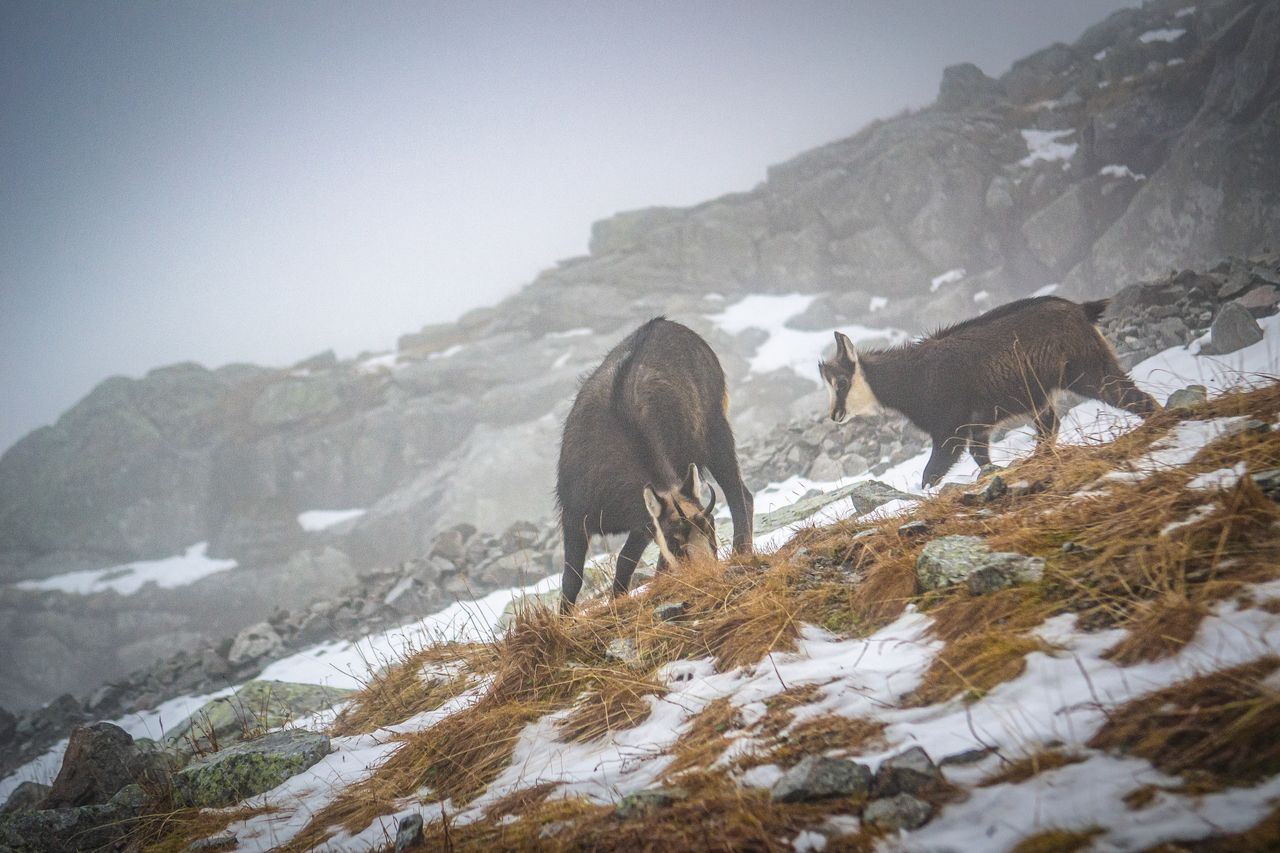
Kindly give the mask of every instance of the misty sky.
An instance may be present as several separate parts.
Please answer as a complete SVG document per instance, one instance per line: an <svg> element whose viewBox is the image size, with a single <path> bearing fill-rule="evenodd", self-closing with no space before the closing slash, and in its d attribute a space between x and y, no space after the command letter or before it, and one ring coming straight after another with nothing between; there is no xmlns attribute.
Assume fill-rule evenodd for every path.
<svg viewBox="0 0 1280 853"><path fill-rule="evenodd" d="M943 66L969 60L996 76L1015 59L1054 41L1069 41L1123 3L1116 0L1009 0L1005 2L467 2L7 2L0 4L0 449L62 412L104 377L184 360L286 364L332 346L342 356L393 348L396 336L511 293L557 259L585 253L590 222L625 208L693 203L758 184L767 165L855 131L870 120L933 101Z"/></svg>

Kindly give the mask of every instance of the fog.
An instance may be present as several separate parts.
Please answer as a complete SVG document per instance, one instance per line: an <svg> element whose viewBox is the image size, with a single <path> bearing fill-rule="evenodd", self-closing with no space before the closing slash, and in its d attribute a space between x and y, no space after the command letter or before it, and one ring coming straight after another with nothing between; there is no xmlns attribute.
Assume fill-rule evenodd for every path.
<svg viewBox="0 0 1280 853"><path fill-rule="evenodd" d="M1024 2L945 2L683 3L5 3L0 17L0 449L62 412L108 374L136 375L171 361L288 363L332 346L342 356L394 347L396 336L510 294L555 260L585 252L591 222L625 208L693 203L757 184L768 165L854 131L872 119L931 102L944 65L971 60L995 76L1022 55L1057 40L1069 41L1121 2Z"/></svg>

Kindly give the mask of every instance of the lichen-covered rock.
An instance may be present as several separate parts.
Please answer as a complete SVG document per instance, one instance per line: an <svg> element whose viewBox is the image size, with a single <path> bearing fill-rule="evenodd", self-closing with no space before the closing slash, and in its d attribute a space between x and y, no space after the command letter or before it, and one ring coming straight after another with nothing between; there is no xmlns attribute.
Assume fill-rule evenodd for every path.
<svg viewBox="0 0 1280 853"><path fill-rule="evenodd" d="M352 691L346 689L287 682L255 680L240 687L234 695L213 699L172 729L165 738L166 743L185 753L206 752L229 746L242 740L246 734L252 736L281 726L304 715L328 709Z"/></svg>
<svg viewBox="0 0 1280 853"><path fill-rule="evenodd" d="M310 732L291 730L272 733L256 740L238 744L193 763L173 776L174 801L181 806L218 807L232 804L250 796L270 790L321 760L330 750L329 737Z"/></svg>
<svg viewBox="0 0 1280 853"><path fill-rule="evenodd" d="M639 663L639 654L634 640L627 638L616 638L608 643L606 647L606 659L611 661L619 662L630 666Z"/></svg>
<svg viewBox="0 0 1280 853"><path fill-rule="evenodd" d="M1225 355L1256 343L1263 339L1263 331L1248 309L1235 302L1229 302L1223 305L1210 330L1209 350L1214 354Z"/></svg>
<svg viewBox="0 0 1280 853"><path fill-rule="evenodd" d="M139 785L131 784L121 789L106 803L76 807L16 812L0 816L0 849L10 853L47 853L51 851L109 850L118 849L133 830L136 821L143 813L148 798Z"/></svg>
<svg viewBox="0 0 1280 853"><path fill-rule="evenodd" d="M773 801L789 803L804 802L865 793L869 791L872 781L872 773L868 766L845 759L810 755L788 770L774 786L771 794Z"/></svg>
<svg viewBox="0 0 1280 853"><path fill-rule="evenodd" d="M927 823L933 813L933 805L907 793L901 793L891 797L876 799L867 804L862 815L863 822L871 826L892 831L903 829L915 829Z"/></svg>
<svg viewBox="0 0 1280 853"><path fill-rule="evenodd" d="M1171 409L1189 408L1207 401L1207 390L1204 385L1192 384L1171 393L1166 402L1166 407Z"/></svg>
<svg viewBox="0 0 1280 853"><path fill-rule="evenodd" d="M981 594L1014 585L1039 580L1043 571L1043 560L1010 552L992 552L984 540L973 536L952 535L937 538L926 544L916 563L916 574L919 585L925 591L942 589L957 583L968 582L972 593Z"/></svg>
<svg viewBox="0 0 1280 853"><path fill-rule="evenodd" d="M856 484L849 489L849 496L856 513L860 515L867 513L893 500L910 500L916 497L877 480L867 480Z"/></svg>
<svg viewBox="0 0 1280 853"><path fill-rule="evenodd" d="M941 782L943 777L939 769L925 751L919 747L913 747L904 752L886 759L877 770L875 778L875 789L878 797L888 797L901 793L916 794Z"/></svg>
<svg viewBox="0 0 1280 853"><path fill-rule="evenodd" d="M684 788L672 786L652 788L634 792L623 797L615 809L615 814L622 819L640 816L657 808L664 808L679 800L685 799L688 795Z"/></svg>

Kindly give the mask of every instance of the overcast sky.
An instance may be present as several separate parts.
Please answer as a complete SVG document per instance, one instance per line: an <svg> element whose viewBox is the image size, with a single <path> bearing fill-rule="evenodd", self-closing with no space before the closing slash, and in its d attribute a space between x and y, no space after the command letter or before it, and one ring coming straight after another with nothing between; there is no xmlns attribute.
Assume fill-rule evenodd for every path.
<svg viewBox="0 0 1280 853"><path fill-rule="evenodd" d="M392 348L398 335L510 294L556 260L585 252L590 223L623 208L694 203L759 183L767 165L853 132L872 119L933 101L943 66L969 60L996 76L1015 59L1054 41L1067 41L1123 3L1112 0L1010 0L1003 2L516 2L25 2L0 3L0 449L59 414L109 374L139 376L154 366L190 359L214 366L237 360L284 365L332 346L342 356Z"/></svg>

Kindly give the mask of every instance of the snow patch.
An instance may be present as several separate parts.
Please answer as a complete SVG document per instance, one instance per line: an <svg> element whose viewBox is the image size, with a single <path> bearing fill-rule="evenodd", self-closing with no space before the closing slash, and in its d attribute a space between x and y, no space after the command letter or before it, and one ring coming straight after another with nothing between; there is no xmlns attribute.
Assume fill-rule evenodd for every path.
<svg viewBox="0 0 1280 853"><path fill-rule="evenodd" d="M889 303L888 298L881 296L873 296L870 298L869 309L868 309L870 313L874 313L887 307Z"/></svg>
<svg viewBox="0 0 1280 853"><path fill-rule="evenodd" d="M1142 43L1164 42L1171 43L1179 39L1187 31L1184 29L1163 28L1161 29L1155 29L1144 32L1137 39Z"/></svg>
<svg viewBox="0 0 1280 853"><path fill-rule="evenodd" d="M1031 297L1038 297L1050 295L1056 291L1061 285L1057 283L1050 283L1039 288L1032 292Z"/></svg>
<svg viewBox="0 0 1280 853"><path fill-rule="evenodd" d="M549 339L560 339L587 336L594 334L594 330L586 327L579 327L568 330L548 333L545 337Z"/></svg>
<svg viewBox="0 0 1280 853"><path fill-rule="evenodd" d="M947 271L931 279L930 286L931 292L936 292L943 286L961 281L965 278L966 272L965 268L956 268Z"/></svg>
<svg viewBox="0 0 1280 853"><path fill-rule="evenodd" d="M307 532L316 532L324 530L364 515L368 511L364 509L347 509L345 510L316 510L304 511L297 516L299 525Z"/></svg>
<svg viewBox="0 0 1280 853"><path fill-rule="evenodd" d="M34 591L59 591L67 593L86 595L112 590L122 595L132 595L151 582L160 588L171 589L191 584L209 575L234 568L239 564L233 559L214 559L206 555L208 542L199 542L187 548L183 554L151 561L139 561L101 569L76 571L46 578L20 581L13 585L19 589Z"/></svg>
<svg viewBox="0 0 1280 853"><path fill-rule="evenodd" d="M1071 129L1050 131L1031 129L1020 130L1030 153L1018 163L1027 168L1038 162L1069 161L1075 154L1078 147L1077 143L1065 143L1058 141L1076 133Z"/></svg>
<svg viewBox="0 0 1280 853"><path fill-rule="evenodd" d="M434 360L450 358L462 351L464 348L464 344L456 344L441 351L431 353L427 355L427 360Z"/></svg>
<svg viewBox="0 0 1280 853"><path fill-rule="evenodd" d="M1138 173L1134 173L1128 166L1119 164L1111 164L1103 167L1099 170L1099 174L1107 177L1124 178L1128 178L1137 181L1142 181L1146 179L1145 175Z"/></svg>
<svg viewBox="0 0 1280 853"><path fill-rule="evenodd" d="M1194 491L1223 490L1233 488L1246 473L1246 464L1243 460L1232 466L1203 473L1191 479L1187 484L1187 488Z"/></svg>

